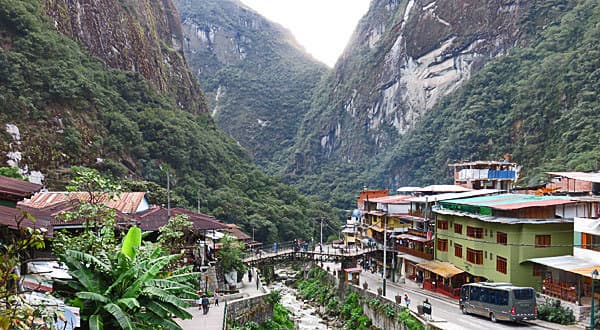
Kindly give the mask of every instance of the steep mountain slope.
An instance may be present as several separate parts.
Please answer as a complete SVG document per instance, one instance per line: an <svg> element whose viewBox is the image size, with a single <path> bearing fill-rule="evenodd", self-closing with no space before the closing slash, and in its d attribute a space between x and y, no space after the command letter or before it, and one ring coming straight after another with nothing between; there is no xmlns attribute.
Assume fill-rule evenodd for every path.
<svg viewBox="0 0 600 330"><path fill-rule="evenodd" d="M291 146L301 119L309 108L312 91L328 68L310 57L294 39L290 32L278 25L267 20L237 0L178 0L185 38L184 49L192 69L196 73L207 96L212 113L219 127L231 135L252 154L256 162L265 168L280 167L284 162L282 151Z"/></svg>
<svg viewBox="0 0 600 330"><path fill-rule="evenodd" d="M90 53L99 58L110 67L139 72L150 82L155 89L164 94L169 93L175 96L179 106L195 113L205 111L204 99L198 85L186 66L182 51L183 36L176 9L171 1L132 1L104 0L100 1L82 0L71 1L63 0L45 0L45 11L54 21L54 26L62 33L83 44Z"/></svg>
<svg viewBox="0 0 600 330"><path fill-rule="evenodd" d="M444 1L422 0L403 0L387 1L377 0L372 2L369 11L359 24L348 47L337 64L334 72L320 90L313 104L311 116L304 122L300 135L308 135L307 139L300 138L297 151L305 156L297 163L297 170L309 169L322 159L337 158L342 161L361 161L392 146L399 137L414 127L424 113L431 109L442 97L454 91L489 59L505 53L515 45L530 27L525 25L526 18L534 9L533 2L490 0L456 0Z"/></svg>
<svg viewBox="0 0 600 330"><path fill-rule="evenodd" d="M390 159L382 164L380 175L392 185L433 182L445 177L449 181L447 163L462 159L495 159L507 152L513 154L513 159L523 165L524 184L539 184L544 171L557 170L591 171L600 169L600 133L597 128L600 123L599 108L600 70L600 4L596 0L568 1L575 5L565 15L536 35L534 40L529 46L517 47L508 55L491 61L458 91L434 108L414 131L406 135L390 155Z"/></svg>
<svg viewBox="0 0 600 330"><path fill-rule="evenodd" d="M349 188L355 191L365 185L382 184L381 177L373 178L373 171L407 133L412 131L425 115L445 97L454 93L491 59L507 54L516 46L528 44L541 28L552 22L569 8L571 1L563 0L550 1L454 0L445 1L423 0L375 0L357 27L350 43L331 74L323 82L314 97L311 109L298 132L287 179L301 186L303 191L320 194L325 199L341 193L348 195ZM335 177L347 178L341 185L333 183ZM413 183L420 179L414 173L404 173L414 176Z"/></svg>
<svg viewBox="0 0 600 330"><path fill-rule="evenodd" d="M263 174L240 147L222 131L218 130L202 106L202 96L193 93L199 90L193 79L174 80L169 78L190 76L183 66L155 72L147 80L141 71L126 71L118 69L125 63L136 63L135 59L128 58L123 50L118 52L125 58L94 58L76 42L54 30L62 23L44 15L49 6L43 7L38 0L8 0L0 2L0 121L3 125L0 142L0 161L40 170L45 174L50 188L63 188L70 165L84 165L97 167L120 178L146 179L165 184L165 174L159 168L160 162L173 168L172 184L175 194L185 198L180 206L195 205L200 194L202 210L229 222L235 222L247 230L256 229L256 238L263 240L306 238L315 233L312 220L322 217L333 221L335 216L326 204L312 202L278 181ZM78 15L78 19L105 26L104 20L116 17L125 17L133 11L127 2L109 2L112 7L102 8L102 2L88 15ZM121 35L107 28L98 30L103 36L82 44L91 49L96 45L120 45ZM158 39L135 46L131 51L151 55L156 50L152 45L168 45L172 35L151 34ZM158 13L165 8L173 8L169 1L145 3L149 13ZM199 108L181 108L186 98L176 91L187 88L189 83L190 100L197 100ZM159 81L183 85L160 90ZM83 8L82 4L69 1L69 12ZM129 23L135 29L144 25L131 15ZM157 16L152 20L178 22L174 17L163 19ZM149 31L160 31L149 22ZM179 52L180 62L185 60Z"/></svg>

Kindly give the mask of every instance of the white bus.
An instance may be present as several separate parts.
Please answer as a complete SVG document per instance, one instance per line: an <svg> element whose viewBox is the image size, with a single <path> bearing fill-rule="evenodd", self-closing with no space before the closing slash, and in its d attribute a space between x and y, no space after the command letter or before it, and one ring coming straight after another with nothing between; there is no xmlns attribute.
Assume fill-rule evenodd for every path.
<svg viewBox="0 0 600 330"><path fill-rule="evenodd" d="M481 315L487 317L493 322L500 320L510 321L533 320L537 318L537 310L535 294L535 290L530 287L518 287L514 286L510 283L498 283L481 282L466 284L461 287L459 304L461 311L465 314L471 313Z"/></svg>

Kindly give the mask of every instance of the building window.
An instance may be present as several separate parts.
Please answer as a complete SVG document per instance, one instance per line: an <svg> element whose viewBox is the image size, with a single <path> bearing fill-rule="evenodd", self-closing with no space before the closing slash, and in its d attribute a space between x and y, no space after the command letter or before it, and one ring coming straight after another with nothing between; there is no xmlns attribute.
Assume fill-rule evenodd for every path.
<svg viewBox="0 0 600 330"><path fill-rule="evenodd" d="M439 220L438 223L438 229L443 230L448 230L448 221L443 220Z"/></svg>
<svg viewBox="0 0 600 330"><path fill-rule="evenodd" d="M496 270L501 273L506 274L507 272L507 262L505 258L497 256L497 263Z"/></svg>
<svg viewBox="0 0 600 330"><path fill-rule="evenodd" d="M533 267L533 276L538 277L542 276L543 269L542 265L536 264L534 264Z"/></svg>
<svg viewBox="0 0 600 330"><path fill-rule="evenodd" d="M503 232L497 232L497 242L498 244L507 245L507 234Z"/></svg>
<svg viewBox="0 0 600 330"><path fill-rule="evenodd" d="M455 222L454 227L454 232L458 234L462 234L462 224L456 224Z"/></svg>
<svg viewBox="0 0 600 330"><path fill-rule="evenodd" d="M551 244L551 235L536 235L535 238L535 246L536 248L541 247L549 247Z"/></svg>
<svg viewBox="0 0 600 330"><path fill-rule="evenodd" d="M437 249L438 251L442 251L447 252L448 250L448 240L446 239L437 239Z"/></svg>
<svg viewBox="0 0 600 330"><path fill-rule="evenodd" d="M483 251L481 250L473 250L469 248L467 248L467 261L474 264L483 264Z"/></svg>
<svg viewBox="0 0 600 330"><path fill-rule="evenodd" d="M587 233L582 233L582 248L585 249L600 251L600 236Z"/></svg>
<svg viewBox="0 0 600 330"><path fill-rule="evenodd" d="M460 258L462 258L462 252L463 250L462 245L458 244L454 244L455 256L455 257Z"/></svg>
<svg viewBox="0 0 600 330"><path fill-rule="evenodd" d="M483 238L483 228L480 228L467 226L467 235L468 237L477 238Z"/></svg>

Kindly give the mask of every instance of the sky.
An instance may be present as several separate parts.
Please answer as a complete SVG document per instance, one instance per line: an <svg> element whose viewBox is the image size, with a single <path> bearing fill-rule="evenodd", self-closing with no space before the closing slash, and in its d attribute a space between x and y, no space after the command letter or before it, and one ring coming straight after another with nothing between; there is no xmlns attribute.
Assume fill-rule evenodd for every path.
<svg viewBox="0 0 600 330"><path fill-rule="evenodd" d="M315 58L332 67L337 59L341 55L359 20L367 11L371 0L240 0L245 4L270 20L278 23L290 30L300 44Z"/></svg>

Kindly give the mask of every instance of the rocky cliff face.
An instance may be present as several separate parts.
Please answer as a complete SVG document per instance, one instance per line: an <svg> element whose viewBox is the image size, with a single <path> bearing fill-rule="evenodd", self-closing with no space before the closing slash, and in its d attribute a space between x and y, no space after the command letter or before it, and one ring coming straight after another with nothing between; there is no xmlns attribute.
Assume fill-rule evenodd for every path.
<svg viewBox="0 0 600 330"><path fill-rule="evenodd" d="M140 72L160 93L174 95L178 106L193 113L205 112L206 108L202 94L196 81L189 71L182 51L183 37L178 13L171 0L152 1L88 0L45 0L45 11L54 21L54 26L62 33L80 42L95 56L101 59L107 66L124 70Z"/></svg>
<svg viewBox="0 0 600 330"><path fill-rule="evenodd" d="M311 115L306 119L298 139L296 160L292 170L299 172L313 169L315 165L326 159L338 159L345 162L359 162L371 156L388 150L401 136L415 127L421 117L443 97L453 92L487 61L495 57L506 53L521 40L524 33L523 21L530 11L532 2L524 1L478 0L375 0L357 27L349 45L338 62L331 76L321 87L313 103Z"/></svg>
<svg viewBox="0 0 600 330"><path fill-rule="evenodd" d="M278 167L284 163L284 151L292 145L301 119L309 109L312 91L327 69L305 52L288 31L279 25L269 21L238 1L230 0L177 0L177 4L180 11L185 39L184 49L190 65L200 81L207 98L212 114L219 127L227 132L249 151L263 168Z"/></svg>

